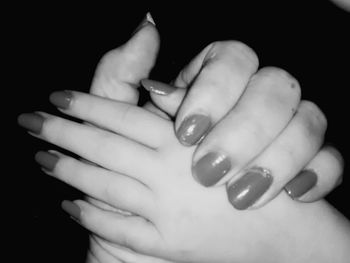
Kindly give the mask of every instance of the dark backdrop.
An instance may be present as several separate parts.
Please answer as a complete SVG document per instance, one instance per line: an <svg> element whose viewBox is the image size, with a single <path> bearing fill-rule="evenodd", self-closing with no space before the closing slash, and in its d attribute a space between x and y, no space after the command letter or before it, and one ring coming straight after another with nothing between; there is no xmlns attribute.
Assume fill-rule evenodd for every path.
<svg viewBox="0 0 350 263"><path fill-rule="evenodd" d="M10 86L3 87L13 92L10 98L6 96L4 101L9 100L11 114L39 110L57 113L56 109L48 103L48 96L52 91L66 89L88 91L96 64L104 53L120 45L128 39L147 11L151 11L162 37L162 46L157 67L152 74L153 78L165 81L170 81L188 61L210 42L218 40L235 39L247 43L258 53L261 66L271 65L284 68L297 78L301 83L304 99L315 101L323 110L329 119L329 126L325 141L333 143L343 153L345 160L349 160L348 119L348 99L347 95L350 52L350 41L348 37L350 14L339 9L326 1L282 1L278 4L270 2L257 4L252 1L245 5L231 1L230 5L201 4L191 8L179 3L144 7L138 6L93 4L76 7L59 5L29 6L16 6L4 26L9 26L10 34L6 41L12 45L11 62L7 65L10 69ZM14 147L15 153L11 154L7 163L12 168L10 175L15 181L11 192L20 198L10 205L17 211L9 217L19 219L15 227L15 239L11 246L20 252L14 256L25 256L26 261L45 262L83 262L87 244L86 232L60 210L60 202L64 199L72 199L81 197L81 193L45 175L32 159L36 151L53 147L28 136L25 131L15 126L15 115L12 120L13 125L10 131L15 141ZM330 202L350 219L350 210L346 200L346 193L350 188L350 184L346 177L343 184L327 198ZM345 169L345 177L349 170Z"/></svg>

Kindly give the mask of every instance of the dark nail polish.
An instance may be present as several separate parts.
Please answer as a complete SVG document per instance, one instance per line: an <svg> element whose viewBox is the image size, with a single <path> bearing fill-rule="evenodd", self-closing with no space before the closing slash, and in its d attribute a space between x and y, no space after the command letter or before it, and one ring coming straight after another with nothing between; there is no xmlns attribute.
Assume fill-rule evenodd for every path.
<svg viewBox="0 0 350 263"><path fill-rule="evenodd" d="M176 88L172 86L165 83L160 82L148 79L145 79L141 80L141 83L144 88L149 91L159 95L167 95L175 91L176 89Z"/></svg>
<svg viewBox="0 0 350 263"><path fill-rule="evenodd" d="M217 153L211 152L202 157L193 167L192 170L193 175L198 182L204 186L213 186L221 179L226 175L231 168L231 163L229 159L225 156L221 154Z"/></svg>
<svg viewBox="0 0 350 263"><path fill-rule="evenodd" d="M178 129L176 133L176 135L181 144L188 146L194 145L200 141L208 132L211 126L211 121L209 117L204 115L197 114L186 118L182 123Z"/></svg>
<svg viewBox="0 0 350 263"><path fill-rule="evenodd" d="M272 183L273 179L269 171L265 169L261 168L253 168L248 172L241 178L228 187L227 191L229 200L234 207L239 210L244 210L251 206L265 193Z"/></svg>
<svg viewBox="0 0 350 263"><path fill-rule="evenodd" d="M40 134L41 132L44 120L44 117L36 113L24 113L19 116L17 122L18 120L18 124L24 128L25 128L31 132L35 133L36 134Z"/></svg>
<svg viewBox="0 0 350 263"><path fill-rule="evenodd" d="M315 172L311 170L306 170L302 171L285 186L285 190L292 199L296 199L302 196L303 195L313 187L316 185L317 181L317 176Z"/></svg>
<svg viewBox="0 0 350 263"><path fill-rule="evenodd" d="M43 151L39 151L41 152L36 153L35 158L36 162L38 163L44 168L49 171L53 171L59 159L60 158L56 155L52 153Z"/></svg>
<svg viewBox="0 0 350 263"><path fill-rule="evenodd" d="M73 202L65 200L64 200L61 205L62 209L72 217L76 220L79 221L80 219L81 210L79 206Z"/></svg>
<svg viewBox="0 0 350 263"><path fill-rule="evenodd" d="M68 109L72 101L72 99L73 95L71 91L55 91L57 92L53 92L50 96L49 99L52 104L61 109Z"/></svg>

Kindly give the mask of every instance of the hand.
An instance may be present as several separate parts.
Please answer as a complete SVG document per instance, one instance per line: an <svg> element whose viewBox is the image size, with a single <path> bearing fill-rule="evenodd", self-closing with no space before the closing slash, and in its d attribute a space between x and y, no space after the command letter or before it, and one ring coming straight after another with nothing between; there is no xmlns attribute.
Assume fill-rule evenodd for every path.
<svg viewBox="0 0 350 263"><path fill-rule="evenodd" d="M327 146L320 150L327 124L326 118L318 107L310 102L300 101L300 88L298 82L289 73L277 68L264 68L256 72L258 64L257 56L249 47L236 41L214 42L201 52L179 75L173 84L179 89L155 81L143 80L143 84L151 93L153 102L173 117L177 113L176 118L177 136L180 142L187 146L201 142L193 157L193 174L199 183L206 186L219 185L227 182L229 199L235 208L242 209L261 207L273 198L285 187L292 198L306 202L318 200L335 187L341 179L342 169L342 157L334 148ZM241 198L247 182L251 182L251 178L256 178L256 167L265 171L264 187L259 188L250 184L252 191L246 191L245 200ZM300 119L296 112L306 110L306 107L313 119ZM307 129L299 129L300 125Z"/></svg>
<svg viewBox="0 0 350 263"><path fill-rule="evenodd" d="M232 191L233 187L228 188L230 199L236 208L242 209L262 206L278 194L284 186L293 199L306 202L316 201L325 196L340 183L343 169L342 158L336 149L329 146L319 149L323 141L323 136L326 126L326 119L318 108L310 104L314 111L315 119L313 129L305 130L304 134L297 133L292 136L284 133L293 132L290 120L299 106L300 88L296 80L282 70L274 68L265 68L254 74L258 64L256 55L250 48L239 42L230 41L226 42L215 42L203 50L179 75L174 83L180 88L175 90L168 85L160 85L154 82L143 81L144 86L150 90L153 101L164 111L174 117L175 112L179 112L178 121L195 112L207 112L211 120L211 126L216 125L200 145L195 153L193 174L198 181L208 186L219 180L219 184L229 180L228 185L232 186L248 171L253 167L262 167L271 174L274 180L266 185L269 189L264 189L250 202L244 204L237 202L237 191ZM143 77L147 77L154 64L159 46L159 37L155 27L146 19L139 31L127 44L107 54L99 65L91 93L134 104L139 96L127 96L123 93L137 93L135 88ZM146 108L164 117L167 115L148 102ZM216 155L221 160L220 165L211 166ZM178 130L177 137L187 140ZM280 144L288 144L281 150ZM266 105L265 100L271 100L271 103ZM190 89L186 96L186 87ZM201 129L205 136L207 131ZM201 133L195 137L203 137ZM281 103L284 97L286 103ZM280 111L274 110L280 106ZM248 81L252 77L255 81ZM251 116L249 119L243 116ZM233 107L238 100L237 106ZM199 161L203 156L207 156Z"/></svg>
<svg viewBox="0 0 350 263"><path fill-rule="evenodd" d="M347 253L342 244L349 244L350 237L347 223L342 224L329 222L341 222L343 219L321 201L308 206L297 204L283 195L263 208L245 213L231 208L223 187L203 188L192 180L190 166L191 158L195 148L182 146L174 135L172 122L136 106L78 92L70 92L71 103L63 112L69 115L83 120L96 126L80 124L44 113L21 116L33 135L63 148L99 165L94 166L57 152L41 152L35 157L47 173L75 187L96 199L137 215L124 215L98 208L82 200L65 204L65 209L78 219L83 226L110 242L126 247L143 254L178 261L203 262L231 262L236 260L244 262L267 261L285 262L290 253L295 249L300 256L302 262L309 259L310 248L303 244L316 240L317 251L331 240L337 244L337 256L342 257ZM301 107L296 116L303 119L310 113L307 108ZM322 237L317 233L318 229L322 229Z"/></svg>
<svg viewBox="0 0 350 263"><path fill-rule="evenodd" d="M123 51L117 50L114 52L110 52L103 60L99 68L98 73L93 85L92 92L100 95L104 95L119 100L135 102L137 99L137 92L134 88L138 82L138 79L147 76L147 69L149 71L153 62L152 57L145 56L145 54L156 54L157 47L151 52L145 53L147 52L142 53L143 49L138 49L140 42L148 40L156 39L155 37L151 38L146 37L153 34L152 27L145 27L136 35L136 41L135 37L123 47ZM139 60L129 61L130 63L125 63L125 59L131 57L126 55L131 52L135 52L135 50L142 51L134 58L142 58ZM132 72L131 68L139 73L134 75L130 74L134 78L124 79L126 74L120 74L118 73L128 71ZM140 71L137 71L138 67L135 69L135 65L140 65L140 62L144 62L149 60L149 64L145 63L144 72ZM149 108L153 111L158 110L152 106ZM135 83L132 85L128 86L128 83ZM123 91L127 91L125 97ZM111 66L115 67L111 71ZM149 44L155 44L150 41ZM127 66L118 66L120 65L129 65ZM113 92L114 90L118 90L118 92ZM158 111L156 112L162 114L162 113ZM117 74L113 74L114 71ZM104 75L105 73L109 74ZM149 103L147 107L149 107Z"/></svg>

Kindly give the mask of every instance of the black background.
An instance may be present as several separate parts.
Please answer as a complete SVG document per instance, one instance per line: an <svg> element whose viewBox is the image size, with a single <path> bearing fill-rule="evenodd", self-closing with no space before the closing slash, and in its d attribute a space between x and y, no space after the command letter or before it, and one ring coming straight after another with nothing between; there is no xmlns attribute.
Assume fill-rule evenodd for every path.
<svg viewBox="0 0 350 263"><path fill-rule="evenodd" d="M19 113L40 110L57 113L56 109L48 103L48 96L52 91L66 89L88 91L96 65L103 54L125 42L141 20L147 11L151 11L161 35L162 42L159 61L151 77L169 82L183 66L209 43L218 40L236 39L248 44L256 51L260 59L260 66L277 66L287 70L298 79L302 86L303 98L316 102L325 113L329 121L326 141L334 144L342 153L347 162L349 157L348 122L348 104L350 41L348 37L350 15L326 1L287 1L256 3L250 0L246 5L230 1L230 5L219 5L215 2L191 7L177 3L143 7L137 5L103 4L85 4L78 7L59 5L18 6L8 10L11 15L4 22L9 34L3 41L11 45L5 52L11 60L5 65L9 72L4 79L9 79L3 90L10 90L11 95L4 95L4 102L9 101L10 109L4 115L13 115L10 139L13 146L6 164L10 168L5 175L16 181L9 186L11 205L15 212L8 214L14 228L14 240L9 245L19 252L11 256L24 256L27 261L44 262L83 262L87 245L87 233L61 211L60 204L63 199L73 199L81 197L81 193L45 175L32 158L38 150L52 149L53 147L29 136L26 132L16 126L16 117ZM350 211L346 195L350 185L346 177L348 172L345 166L344 183L326 198L350 219Z"/></svg>

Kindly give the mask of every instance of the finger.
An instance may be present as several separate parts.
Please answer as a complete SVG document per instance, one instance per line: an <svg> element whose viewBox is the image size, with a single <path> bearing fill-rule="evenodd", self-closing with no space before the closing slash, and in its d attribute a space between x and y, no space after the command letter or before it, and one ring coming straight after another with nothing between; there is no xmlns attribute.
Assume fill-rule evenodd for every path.
<svg viewBox="0 0 350 263"><path fill-rule="evenodd" d="M98 259L94 256L90 250L87 252L87 253L85 262L88 263L100 263L102 262L98 261Z"/></svg>
<svg viewBox="0 0 350 263"><path fill-rule="evenodd" d="M102 239L94 235L94 238L100 245L102 247L114 256L125 262L130 263L136 262L137 263L171 263L171 261L166 260L149 256L141 254L121 246L120 245L114 244L105 240L100 240Z"/></svg>
<svg viewBox="0 0 350 263"><path fill-rule="evenodd" d="M83 158L113 171L133 177L147 184L148 177L154 170L154 166L157 159L157 153L153 150L145 146L113 133L88 125L81 124L58 117L44 113L37 113L33 114L21 114L18 119L19 124L30 131L30 134L41 139L65 149L78 155Z"/></svg>
<svg viewBox="0 0 350 263"><path fill-rule="evenodd" d="M55 151L45 152L41 151L36 154L35 159L44 169L46 173L72 186L90 196L113 206L114 207L125 210L147 217L152 213L152 197L152 193L145 185L134 179L115 172L110 171L99 167L86 164L61 153Z"/></svg>
<svg viewBox="0 0 350 263"><path fill-rule="evenodd" d="M344 165L343 159L341 155L334 147L328 146L322 148L312 160L306 165L302 171L285 186L285 190L292 198L302 202L314 202L324 197L335 188L341 184Z"/></svg>
<svg viewBox="0 0 350 263"><path fill-rule="evenodd" d="M153 148L157 148L167 136L165 135L170 135L169 131L172 127L171 123L139 107L126 103L119 102L109 99L80 92L66 91L59 91L51 94L50 97L50 101L64 113L86 121L104 129L106 129L125 136L131 139Z"/></svg>
<svg viewBox="0 0 350 263"><path fill-rule="evenodd" d="M128 211L117 208L99 200L91 197L92 196L85 196L84 199L87 202L91 204L104 210L110 211L113 212L118 213L125 216L136 215Z"/></svg>
<svg viewBox="0 0 350 263"><path fill-rule="evenodd" d="M123 261L113 255L106 250L96 241L95 237L91 236L90 235L89 241L90 239L90 247L91 255L95 258L93 259L100 260L97 262L110 263L123 263Z"/></svg>
<svg viewBox="0 0 350 263"><path fill-rule="evenodd" d="M257 208L264 205L278 194L283 188L316 154L322 144L327 122L323 114L315 104L307 101L302 101L295 116L283 131L267 148L236 176L229 182L227 190L229 199L232 205L237 209Z"/></svg>
<svg viewBox="0 0 350 263"><path fill-rule="evenodd" d="M161 117L167 120L170 120L169 114L168 116L167 113L163 111L155 105L150 101L149 101L147 102L143 105L144 110L145 109L148 110L148 111L153 113L160 117Z"/></svg>
<svg viewBox="0 0 350 263"><path fill-rule="evenodd" d="M197 143L209 129L219 121L235 104L238 100L247 84L249 79L257 69L258 65L258 60L255 54L250 48L243 44L235 41L214 42L207 47L186 67L181 72L175 82L175 86L180 87L184 87L191 86L178 112L175 125L176 130L176 134L180 142L185 145L192 145ZM154 102L167 98L167 96L151 96Z"/></svg>
<svg viewBox="0 0 350 263"><path fill-rule="evenodd" d="M247 88L235 108L225 116L207 136L197 148L193 158L194 165L192 171L196 180L203 185L210 186L226 182L236 174L269 145L287 125L294 113L300 99L300 89L296 81L289 76L285 71L275 68L264 68L257 73L250 81Z"/></svg>
<svg viewBox="0 0 350 263"><path fill-rule="evenodd" d="M176 88L175 86L157 81L148 79L144 79L140 81L144 88L150 92L152 101L157 107L170 116L173 117L176 115L183 100L187 92L187 88Z"/></svg>
<svg viewBox="0 0 350 263"><path fill-rule="evenodd" d="M138 93L137 88L141 79L148 77L150 71L155 63L160 44L159 35L152 18L149 13L148 13L136 32L128 42L114 50L108 52L100 61L93 80L90 92L96 95L130 103L136 104L138 100Z"/></svg>
<svg viewBox="0 0 350 263"><path fill-rule="evenodd" d="M81 200L77 200L73 202L67 201L62 202L62 208L80 223L84 227L99 236L109 241L142 253L147 252L152 253L152 249L156 246L161 246L161 239L157 230L151 222L147 221L141 217L135 216L123 216L109 211L105 211Z"/></svg>

